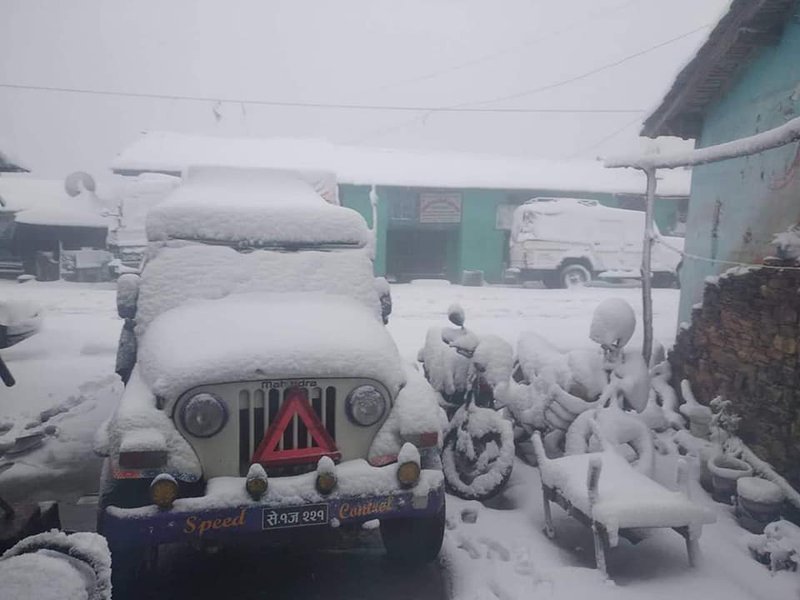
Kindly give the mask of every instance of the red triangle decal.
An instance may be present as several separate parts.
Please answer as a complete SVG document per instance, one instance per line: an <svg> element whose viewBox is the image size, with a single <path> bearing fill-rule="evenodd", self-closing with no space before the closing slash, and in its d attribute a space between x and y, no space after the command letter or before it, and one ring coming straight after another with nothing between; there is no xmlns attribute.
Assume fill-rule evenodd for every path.
<svg viewBox="0 0 800 600"><path fill-rule="evenodd" d="M273 422L271 423L253 456L252 462L261 464L267 467L273 467L291 465L313 462L324 456L328 456L335 460L340 460L341 454L336 447L335 442L309 403L307 390L303 388L292 388L286 391L285 399ZM315 447L288 449L280 450L279 445L286 431L296 415L308 430Z"/></svg>

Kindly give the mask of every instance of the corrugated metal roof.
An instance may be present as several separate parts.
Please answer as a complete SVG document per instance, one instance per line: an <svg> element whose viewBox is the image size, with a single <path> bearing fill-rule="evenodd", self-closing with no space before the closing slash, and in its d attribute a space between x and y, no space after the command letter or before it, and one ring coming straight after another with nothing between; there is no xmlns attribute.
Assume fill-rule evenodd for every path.
<svg viewBox="0 0 800 600"><path fill-rule="evenodd" d="M708 39L693 58L678 75L660 105L646 120L641 134L650 137L669 135L685 138L696 138L700 135L704 117L709 105L721 97L739 72L749 63L760 49L779 42L785 25L798 7L798 0L733 0L728 11L710 34Z"/></svg>

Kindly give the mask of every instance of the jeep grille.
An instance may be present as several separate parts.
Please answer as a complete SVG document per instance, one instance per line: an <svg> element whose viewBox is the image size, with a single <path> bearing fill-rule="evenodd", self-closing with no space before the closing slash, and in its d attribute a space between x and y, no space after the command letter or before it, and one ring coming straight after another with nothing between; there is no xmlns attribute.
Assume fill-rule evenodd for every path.
<svg viewBox="0 0 800 600"><path fill-rule="evenodd" d="M289 388L277 389L240 389L239 394L239 471L241 477L246 474L255 450L278 413L282 404L286 399ZM333 439L336 440L336 388L332 386L308 388L310 402L313 410ZM301 449L316 446L304 423L295 415L279 444L280 450Z"/></svg>

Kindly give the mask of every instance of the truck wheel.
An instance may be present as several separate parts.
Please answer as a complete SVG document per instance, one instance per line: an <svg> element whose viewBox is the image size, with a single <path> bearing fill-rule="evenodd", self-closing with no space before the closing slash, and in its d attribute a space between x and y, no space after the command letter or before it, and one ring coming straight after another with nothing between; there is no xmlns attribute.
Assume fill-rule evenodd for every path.
<svg viewBox="0 0 800 600"><path fill-rule="evenodd" d="M439 512L434 517L416 518L402 518L382 520L380 524L381 535L386 552L391 559L406 563L423 564L434 560L438 555L442 544L445 526L445 508L443 504Z"/></svg>
<svg viewBox="0 0 800 600"><path fill-rule="evenodd" d="M581 264L573 263L562 267L559 272L559 281L562 288L568 289L582 287L592 280L591 272Z"/></svg>

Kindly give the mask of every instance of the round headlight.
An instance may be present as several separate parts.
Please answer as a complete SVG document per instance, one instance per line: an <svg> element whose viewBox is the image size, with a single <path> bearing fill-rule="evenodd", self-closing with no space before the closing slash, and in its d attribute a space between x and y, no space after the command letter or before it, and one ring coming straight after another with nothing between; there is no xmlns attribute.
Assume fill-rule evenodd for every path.
<svg viewBox="0 0 800 600"><path fill-rule="evenodd" d="M203 438L213 436L221 430L227 421L227 412L224 404L215 396L209 393L200 393L191 397L183 405L181 411L181 418L184 428L193 436Z"/></svg>
<svg viewBox="0 0 800 600"><path fill-rule="evenodd" d="M386 400L380 390L371 385L363 385L354 389L348 396L346 402L346 413L349 419L354 423L361 426L371 426L379 422L384 415L386 410Z"/></svg>

